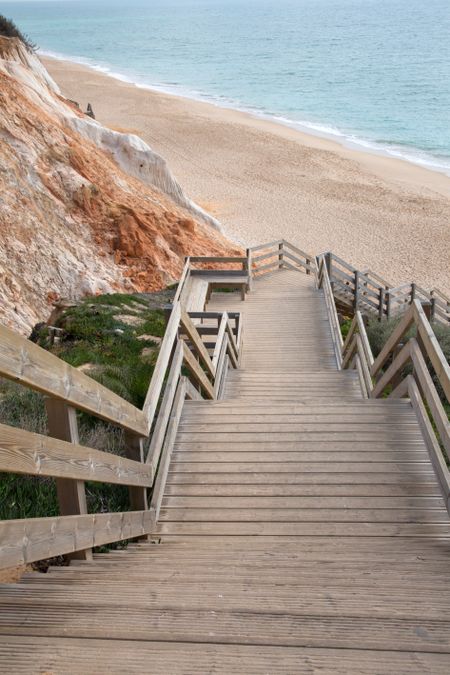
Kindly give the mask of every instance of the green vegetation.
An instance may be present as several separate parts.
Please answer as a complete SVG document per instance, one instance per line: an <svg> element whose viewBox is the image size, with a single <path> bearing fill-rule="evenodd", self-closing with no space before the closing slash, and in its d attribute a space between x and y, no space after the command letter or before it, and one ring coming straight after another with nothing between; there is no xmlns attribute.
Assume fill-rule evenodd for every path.
<svg viewBox="0 0 450 675"><path fill-rule="evenodd" d="M377 357L386 342L399 322L399 318L380 321L376 319L369 320L366 327L369 341L375 358ZM435 322L433 325L433 329L444 355L448 362L450 362L450 328L442 324ZM450 407L437 377L434 372L431 362L427 359L427 364L432 376L435 385L445 409L450 413ZM402 340L405 342L412 337L416 336L416 328L412 327Z"/></svg>
<svg viewBox="0 0 450 675"><path fill-rule="evenodd" d="M21 32L12 20L8 19L4 16L0 14L0 36L11 38L19 38L24 44L29 51L33 51L36 49L36 45L25 35Z"/></svg>
<svg viewBox="0 0 450 675"><path fill-rule="evenodd" d="M380 321L374 318L367 321L366 328L368 339L375 359L402 318L396 318ZM450 328L440 323L434 322L433 329L442 350L447 361L450 362ZM450 407L430 361L426 361L439 395L447 414L450 416ZM345 340L352 323L352 319L346 319L341 325L341 332ZM402 342L405 342L412 337L416 336L416 328L412 327L404 337ZM405 367L405 373L413 371L410 366Z"/></svg>
<svg viewBox="0 0 450 675"><path fill-rule="evenodd" d="M48 325L42 325L33 333L36 342L137 406L142 407L158 353L158 338L163 337L165 326L164 313L160 307L167 298L134 295L112 294L85 299L75 306L68 307L53 324L60 334L53 345ZM54 479L0 473L0 519L53 516L59 513ZM47 433L47 423L43 396L12 382L0 379L0 422L43 434ZM80 442L85 445L116 454L123 454L123 432L116 427L84 413L78 413ZM89 513L129 510L127 487L87 482L86 490Z"/></svg>

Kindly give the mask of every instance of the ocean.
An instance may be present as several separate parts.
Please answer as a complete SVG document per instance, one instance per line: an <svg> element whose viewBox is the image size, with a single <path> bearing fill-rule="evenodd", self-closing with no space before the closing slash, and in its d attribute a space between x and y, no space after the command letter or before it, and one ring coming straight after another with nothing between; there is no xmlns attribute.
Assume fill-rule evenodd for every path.
<svg viewBox="0 0 450 675"><path fill-rule="evenodd" d="M348 146L401 158L450 174L450 0L126 0L80 0L24 1L0 2L0 12L15 21L45 53L84 63L101 71L136 84L251 112L306 131L332 138Z"/></svg>

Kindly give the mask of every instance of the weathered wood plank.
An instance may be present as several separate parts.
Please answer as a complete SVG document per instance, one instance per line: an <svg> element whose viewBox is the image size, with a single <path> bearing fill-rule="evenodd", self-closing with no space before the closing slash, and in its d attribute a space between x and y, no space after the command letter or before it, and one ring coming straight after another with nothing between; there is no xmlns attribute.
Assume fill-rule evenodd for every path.
<svg viewBox="0 0 450 675"><path fill-rule="evenodd" d="M182 309L181 316L181 324L189 339L193 343L194 348L210 375L210 376L214 377L215 373L215 369L208 352L194 324L186 312Z"/></svg>
<svg viewBox="0 0 450 675"><path fill-rule="evenodd" d="M0 471L63 478L82 481L87 480L118 484L150 487L152 483L152 468L111 453L107 453L87 447L0 424Z"/></svg>
<svg viewBox="0 0 450 675"><path fill-rule="evenodd" d="M154 429L151 438L151 440L146 459L146 463L151 465L153 472L155 472L159 462L160 456L173 402L181 375L181 370L183 359L183 347L181 342L179 341L175 350L168 377L166 383L163 397Z"/></svg>
<svg viewBox="0 0 450 675"><path fill-rule="evenodd" d="M49 352L0 324L0 375L57 399L59 399L76 408L92 414L137 433L147 434L146 418L140 410L91 378Z"/></svg>
<svg viewBox="0 0 450 675"><path fill-rule="evenodd" d="M183 341L183 358L184 364L189 371L191 376L197 384L201 386L207 398L211 399L215 398L214 390L213 386L189 349Z"/></svg>
<svg viewBox="0 0 450 675"><path fill-rule="evenodd" d="M140 512L105 513L18 520L0 521L0 567L11 567L95 547L112 542L144 535L150 533L150 511Z"/></svg>
<svg viewBox="0 0 450 675"><path fill-rule="evenodd" d="M152 528L158 520L163 497L173 449L186 393L186 389L185 378L182 378L178 384L171 411L170 412L170 418L161 454L161 458L152 494L150 507Z"/></svg>
<svg viewBox="0 0 450 675"><path fill-rule="evenodd" d="M158 357L143 407L143 413L147 422L146 433L151 429L164 380L165 374L169 364L175 340L176 340L181 316L181 308L179 303L174 305L167 325L163 341L161 345Z"/></svg>

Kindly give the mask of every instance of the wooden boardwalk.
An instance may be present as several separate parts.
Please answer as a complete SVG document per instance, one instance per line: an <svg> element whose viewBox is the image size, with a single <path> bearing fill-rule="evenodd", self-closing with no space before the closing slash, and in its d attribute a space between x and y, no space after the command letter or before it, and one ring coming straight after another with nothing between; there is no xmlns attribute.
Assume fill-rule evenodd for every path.
<svg viewBox="0 0 450 675"><path fill-rule="evenodd" d="M93 562L81 561L66 568L52 568L48 575L28 574L20 584L0 586L0 671L7 673L44 673L267 674L301 674L450 673L450 521L416 417L408 400L364 400L356 371L338 371L324 299L309 276L285 270L255 281L253 289L243 304L237 294L214 293L208 309L241 311L244 315L244 351L240 370L230 371L222 401L186 401L172 456L159 521L152 540L133 545L126 550L94 556Z"/></svg>

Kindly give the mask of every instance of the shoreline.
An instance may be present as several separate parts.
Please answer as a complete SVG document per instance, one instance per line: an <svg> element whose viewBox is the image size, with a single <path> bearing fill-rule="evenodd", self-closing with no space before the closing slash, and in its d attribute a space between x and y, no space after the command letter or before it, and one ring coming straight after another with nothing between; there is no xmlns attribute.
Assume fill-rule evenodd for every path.
<svg viewBox="0 0 450 675"><path fill-rule="evenodd" d="M231 101L229 105L206 95L195 96L194 92L184 91L181 85L174 85L172 90L169 85L149 84L133 80L127 76L113 71L108 67L89 63L89 59L80 57L69 58L59 54L42 51L37 53L42 60L48 59L81 66L101 75L143 90L205 104L225 110L248 115L255 120L265 121L294 131L303 135L328 141L337 145L341 148L406 163L431 172L440 174L450 179L450 157L448 158L449 166L445 167L432 164L433 155L427 155L423 149L406 146L405 156L397 156L395 150L390 151L388 147L384 147L377 142L361 137L347 135L338 129L334 132L330 129L325 124L295 121L281 115L239 107ZM426 155L429 159L420 160L420 153ZM417 152L417 159L412 155ZM395 147L394 141L391 147Z"/></svg>
<svg viewBox="0 0 450 675"><path fill-rule="evenodd" d="M304 132L258 115L129 83L89 66L47 56L40 57L65 95L80 102L83 108L90 101L99 122L116 129L138 134L168 161L170 167L192 198L221 220L226 234L236 241L250 245L281 236L312 252L330 249L356 266L369 266L395 283L413 280L428 286L439 286L448 292L450 286L445 259L450 248L450 176L405 160L347 147L335 140ZM421 232L430 247L428 255L424 254L419 240ZM393 231L398 219L403 240L399 244ZM426 270L434 260L435 275ZM378 244L373 230L378 230ZM280 217L284 224L278 227Z"/></svg>

